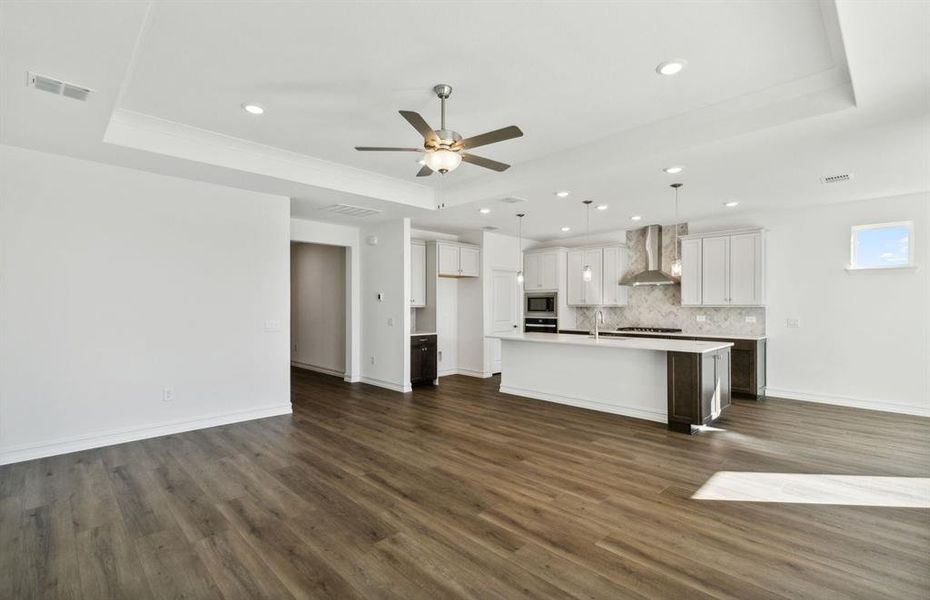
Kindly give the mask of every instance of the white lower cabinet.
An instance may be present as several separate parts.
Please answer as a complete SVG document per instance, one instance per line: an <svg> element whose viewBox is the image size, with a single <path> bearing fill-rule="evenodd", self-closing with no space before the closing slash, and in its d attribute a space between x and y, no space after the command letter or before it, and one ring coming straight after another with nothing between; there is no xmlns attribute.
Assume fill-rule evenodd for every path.
<svg viewBox="0 0 930 600"><path fill-rule="evenodd" d="M682 275L681 282L682 306L764 306L764 238L762 230L729 231L683 236L681 242Z"/></svg>

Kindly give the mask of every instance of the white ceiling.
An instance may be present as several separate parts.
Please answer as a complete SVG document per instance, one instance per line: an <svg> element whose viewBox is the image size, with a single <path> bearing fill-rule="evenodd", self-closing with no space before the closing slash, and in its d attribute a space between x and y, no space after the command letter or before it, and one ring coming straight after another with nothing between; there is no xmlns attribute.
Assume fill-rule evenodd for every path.
<svg viewBox="0 0 930 600"><path fill-rule="evenodd" d="M631 213L659 222L672 220L671 180L660 168L683 163L682 218L703 218L721 212L723 200L740 199L740 211L869 198L930 189L930 2L789 2L760 0L753 2L469 2L427 3L393 2L104 3L6 2L0 5L0 142L290 196L295 216L353 223L316 209L339 201L381 209L381 218L411 216L416 226L459 232L489 224L511 230L516 209L498 200L511 195L525 197L526 235L540 239L558 238L560 225L583 226L582 198L611 206L591 217L594 231L627 227ZM438 106L429 89L441 81L456 88L448 107L448 124L466 136L516 123L526 136L482 149L479 154L515 165L503 175L467 165L443 178L416 179L414 155L356 153L352 145L418 145L417 133L396 114L398 109L417 110L438 127ZM43 94L23 86L27 69L95 87L96 93L87 105ZM673 56L688 59L688 68L676 77L657 76L655 65ZM854 182L826 189L817 177L837 171L855 171ZM243 101L262 103L268 111L256 119L239 109ZM570 188L574 194L563 201L551 193ZM446 209L430 211L435 198Z"/></svg>

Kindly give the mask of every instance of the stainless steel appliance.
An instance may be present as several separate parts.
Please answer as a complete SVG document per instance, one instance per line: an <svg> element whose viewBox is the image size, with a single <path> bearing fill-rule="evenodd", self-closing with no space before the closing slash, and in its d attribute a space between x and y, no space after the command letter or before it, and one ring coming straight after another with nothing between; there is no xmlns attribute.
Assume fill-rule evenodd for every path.
<svg viewBox="0 0 930 600"><path fill-rule="evenodd" d="M524 331L528 333L558 333L557 322L557 318L546 318L530 317L525 319L524 324Z"/></svg>
<svg viewBox="0 0 930 600"><path fill-rule="evenodd" d="M525 295L524 312L526 317L551 318L557 318L557 293L553 292L547 293L529 293Z"/></svg>

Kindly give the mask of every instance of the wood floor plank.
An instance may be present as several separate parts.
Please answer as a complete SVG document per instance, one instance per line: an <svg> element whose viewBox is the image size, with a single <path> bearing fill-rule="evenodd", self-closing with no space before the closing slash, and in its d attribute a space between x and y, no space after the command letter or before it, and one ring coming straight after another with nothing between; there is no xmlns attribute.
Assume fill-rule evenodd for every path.
<svg viewBox="0 0 930 600"><path fill-rule="evenodd" d="M114 522L78 533L77 540L81 584L84 598L114 599L131 598L143 600L152 598L151 592L142 570L135 547L129 534L121 522Z"/></svg>
<svg viewBox="0 0 930 600"><path fill-rule="evenodd" d="M444 377L439 388L425 387L403 394L296 369L292 371L292 415L233 424L0 467L0 598L285 598L374 598L414 600L473 598L653 599L660 598L925 600L930 597L930 509L857 506L855 497L833 505L695 500L692 495L719 471L914 477L930 477L930 419L792 401L736 401L715 430L691 436L669 432L664 425L501 394L497 378Z"/></svg>

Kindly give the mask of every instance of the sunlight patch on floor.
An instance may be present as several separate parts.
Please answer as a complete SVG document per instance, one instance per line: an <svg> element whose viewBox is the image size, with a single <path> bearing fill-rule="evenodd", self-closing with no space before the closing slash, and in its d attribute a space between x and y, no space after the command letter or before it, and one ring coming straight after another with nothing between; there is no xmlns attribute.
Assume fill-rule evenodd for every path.
<svg viewBox="0 0 930 600"><path fill-rule="evenodd" d="M692 499L704 500L815 504L930 508L930 478L811 474L721 471L714 474L692 495Z"/></svg>

